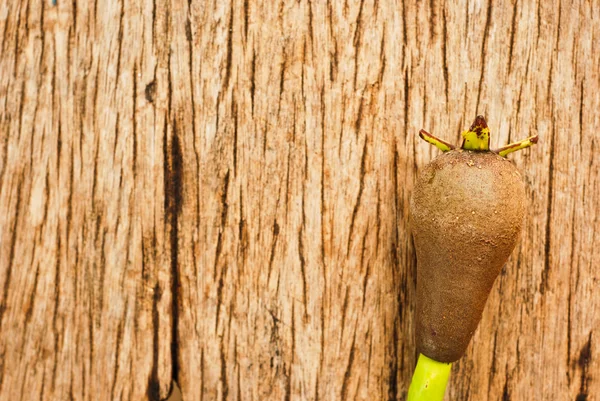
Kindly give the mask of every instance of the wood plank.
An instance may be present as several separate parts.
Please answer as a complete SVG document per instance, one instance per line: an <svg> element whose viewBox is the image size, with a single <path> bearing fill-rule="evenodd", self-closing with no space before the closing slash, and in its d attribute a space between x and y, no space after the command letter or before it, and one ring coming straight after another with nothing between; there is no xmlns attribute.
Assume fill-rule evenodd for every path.
<svg viewBox="0 0 600 401"><path fill-rule="evenodd" d="M417 138L420 128L454 144L476 115L484 113L490 127L492 148L539 133L536 147L510 155L526 178L529 207L522 239L495 284L479 328L465 356L453 368L447 400L593 400L600 390L597 336L600 325L597 264L600 260L600 176L599 172L600 126L600 8L584 0L541 2L405 2L374 0L347 2L229 0L225 1L78 3L25 1L0 7L0 356L0 399L30 395L44 399L164 399L176 379L184 400L404 400L416 358L414 331L416 263L408 205L417 173L439 151Z"/></svg>
<svg viewBox="0 0 600 401"><path fill-rule="evenodd" d="M165 208L163 151L166 96L157 95L153 103L146 99L144 87L158 76L167 76L168 65L154 54L154 48L167 45L153 42L152 4L126 4L58 2L37 2L2 4L2 53L0 57L1 128L0 143L0 293L0 399L159 399L167 396L171 382L171 325L170 223ZM168 85L165 79L158 86L157 94Z"/></svg>

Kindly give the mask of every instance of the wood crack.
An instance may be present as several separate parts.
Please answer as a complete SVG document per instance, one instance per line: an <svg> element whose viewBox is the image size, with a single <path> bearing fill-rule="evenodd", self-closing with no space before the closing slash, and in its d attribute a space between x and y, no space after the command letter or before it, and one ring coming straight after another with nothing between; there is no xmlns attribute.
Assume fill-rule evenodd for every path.
<svg viewBox="0 0 600 401"><path fill-rule="evenodd" d="M364 189L364 184L366 172L366 167L367 145L368 141L366 137L365 140L362 153L359 180L359 188L356 200L351 219L348 237L347 248L347 256L350 252L350 248L352 241L356 218L359 210Z"/></svg>
<svg viewBox="0 0 600 401"><path fill-rule="evenodd" d="M487 54L486 56L487 48L487 41L489 37L489 31L491 22L492 6L492 0L489 0L486 16L486 20L483 38L481 54L481 70L479 82L477 99L476 106L476 110L479 115L483 112L479 108L484 77L486 69L486 64Z"/></svg>
<svg viewBox="0 0 600 401"><path fill-rule="evenodd" d="M224 284L224 277L226 273L226 266L225 266L219 270L219 263L222 251L223 237L226 228L226 224L228 209L228 195L230 179L230 170L227 170L224 180L221 198L221 216L220 227L217 242L213 272L213 277L218 281L217 292L217 300L215 324L215 332L217 331L222 303L222 295Z"/></svg>
<svg viewBox="0 0 600 401"><path fill-rule="evenodd" d="M2 297L2 301L0 304L0 331L2 328L4 315L7 308L8 294L10 287L13 267L15 262L16 249L19 230L18 231L20 217L21 207L20 207L22 196L23 175L21 174L17 184L16 194L16 208L15 215L11 232L8 262L6 270L6 275Z"/></svg>
<svg viewBox="0 0 600 401"><path fill-rule="evenodd" d="M515 37L515 33L517 29L516 22L517 11L518 5L518 0L515 1L513 8L511 23L510 38L509 50L508 65L508 71L507 76L509 76L511 72L512 67L513 53Z"/></svg>
<svg viewBox="0 0 600 401"><path fill-rule="evenodd" d="M546 218L545 238L544 247L544 262L539 289L540 294L544 294L548 287L548 278L552 263L551 249L552 243L552 235L553 202L554 170L555 143L556 129L556 122L554 116L552 118L552 133L549 146L550 150L547 197Z"/></svg>

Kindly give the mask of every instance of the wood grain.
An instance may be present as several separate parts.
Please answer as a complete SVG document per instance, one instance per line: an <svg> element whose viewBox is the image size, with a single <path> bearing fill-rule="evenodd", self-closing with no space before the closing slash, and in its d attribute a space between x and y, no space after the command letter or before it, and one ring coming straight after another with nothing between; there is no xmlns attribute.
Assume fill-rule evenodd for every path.
<svg viewBox="0 0 600 401"><path fill-rule="evenodd" d="M153 4L59 3L56 7L46 2L4 2L0 7L2 37L0 63L1 132L0 163L0 281L2 285L0 317L0 399L156 399L167 396L171 381L171 345L172 323L170 214L165 212L164 176L171 170L163 155L166 120L167 57L156 53L167 44L153 41L153 29L161 29L159 16L153 24ZM147 83L157 81L156 101L147 101L144 90Z"/></svg>
<svg viewBox="0 0 600 401"><path fill-rule="evenodd" d="M244 0L171 2L80 2L31 0L0 3L0 399L165 399L176 379L185 400L404 400L415 362L414 318L416 265L407 206L417 172L439 151L417 139L421 127L454 144L476 114L484 114L491 128L493 148L538 133L541 141L533 148L510 156L526 176L529 208L521 241L494 286L481 323L465 357L454 366L447 400L595 400L600 392L598 265L600 258L600 114L600 7L593 1L513 1L411 2L368 0L354 2Z"/></svg>

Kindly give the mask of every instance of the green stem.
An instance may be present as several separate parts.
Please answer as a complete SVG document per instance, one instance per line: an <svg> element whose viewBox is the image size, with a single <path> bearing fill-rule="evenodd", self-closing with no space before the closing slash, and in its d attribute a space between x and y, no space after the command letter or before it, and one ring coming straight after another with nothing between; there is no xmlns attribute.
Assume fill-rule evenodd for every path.
<svg viewBox="0 0 600 401"><path fill-rule="evenodd" d="M435 146L444 152L449 151L455 149L455 147L447 142L444 141L434 136L426 131L422 129L421 129L419 133L419 135L422 139L431 144Z"/></svg>
<svg viewBox="0 0 600 401"><path fill-rule="evenodd" d="M501 156L506 157L507 154L526 148L535 144L538 142L538 135L535 135L523 140L505 146L500 148L492 151L497 153Z"/></svg>
<svg viewBox="0 0 600 401"><path fill-rule="evenodd" d="M411 382L408 394L408 401L441 401L443 400L452 364L439 362L429 358L423 354L419 354L417 365Z"/></svg>

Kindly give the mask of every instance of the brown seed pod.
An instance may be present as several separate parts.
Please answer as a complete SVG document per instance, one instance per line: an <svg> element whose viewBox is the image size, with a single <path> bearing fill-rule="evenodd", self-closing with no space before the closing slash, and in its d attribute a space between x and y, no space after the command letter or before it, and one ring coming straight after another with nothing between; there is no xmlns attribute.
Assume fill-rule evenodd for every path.
<svg viewBox="0 0 600 401"><path fill-rule="evenodd" d="M453 149L443 153L423 168L417 181L411 201L412 229L417 256L417 346L420 353L439 362L454 362L463 355L477 327L494 281L516 245L520 234L526 203L524 184L520 174L511 161L489 150L483 151L457 150Z"/></svg>

